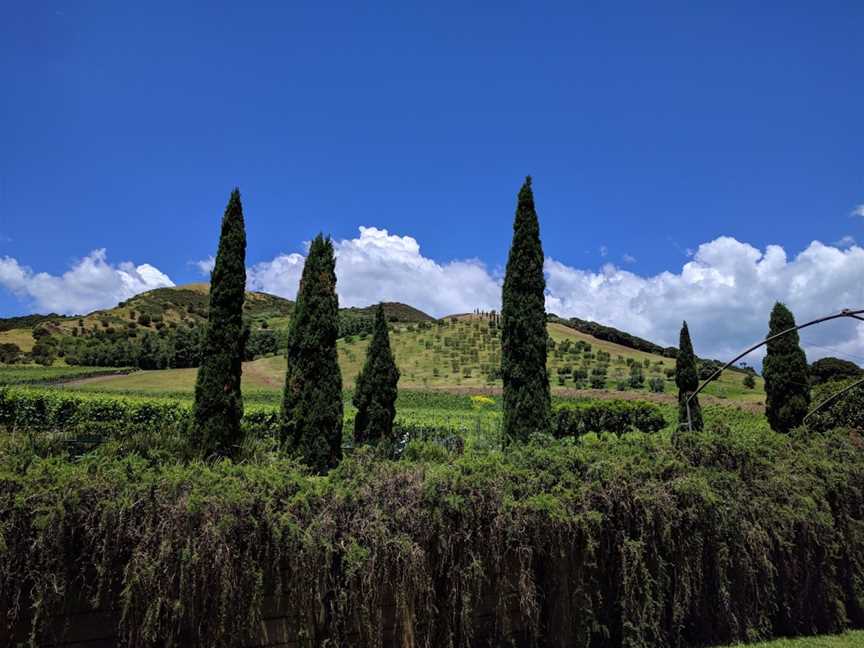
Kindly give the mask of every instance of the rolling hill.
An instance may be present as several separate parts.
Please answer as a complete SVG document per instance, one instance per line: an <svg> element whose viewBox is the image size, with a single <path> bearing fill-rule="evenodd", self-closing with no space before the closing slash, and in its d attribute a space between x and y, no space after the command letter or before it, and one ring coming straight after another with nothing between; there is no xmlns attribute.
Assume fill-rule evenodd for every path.
<svg viewBox="0 0 864 648"><path fill-rule="evenodd" d="M456 317L412 323L395 323L391 325L391 344L401 372L400 389L495 393L502 385L496 369L500 362L500 342L494 320L482 315ZM674 401L675 385L671 374L675 364L674 359L598 339L557 322L550 322L547 327L551 338L548 365L553 393L570 395L589 395L597 397L649 398L666 401ZM93 378L68 386L73 389L154 393L171 391L192 395L196 373L196 369L167 369L155 371L142 371L123 376ZM244 363L243 384L246 391L278 391L282 389L286 367L284 357L278 354ZM743 384L744 374L728 371L706 391L709 397L758 406L764 398L761 379L757 378L756 389L748 389ZM369 338L365 335L345 336L337 342L344 388L351 388L365 358ZM645 383L637 387L629 385L621 392L618 385L627 382L634 364L639 364ZM592 389L591 376L602 366L606 367L605 377L598 378ZM662 381L662 393L652 392L649 387L651 379Z"/></svg>
<svg viewBox="0 0 864 648"><path fill-rule="evenodd" d="M402 375L401 388L460 391L497 391L500 387L500 344L497 315L485 313L456 315L437 320L412 306L394 302L383 304L391 327L391 340ZM548 328L550 339L548 368L553 391L560 393L648 397L669 400L675 391L673 375L675 352L609 327L580 320L565 320L550 314ZM182 325L195 326L207 321L208 284L191 284L145 292L110 308L79 317L37 316L0 320L0 342L12 341L25 351L32 347L34 327L55 336L97 335L104 331L151 331L155 333ZM70 387L78 389L192 393L196 372L195 368L141 371L122 376L95 377ZM364 360L368 341L365 327L350 324L371 319L374 307L340 309L346 333L337 343L345 388L351 388ZM245 312L252 329L280 331L286 329L295 305L292 301L261 292L247 292ZM251 390L281 390L286 364L280 353L272 353L244 364L244 385ZM755 389L746 389L740 372L728 371L706 393L715 397L756 404L764 397L760 378Z"/></svg>

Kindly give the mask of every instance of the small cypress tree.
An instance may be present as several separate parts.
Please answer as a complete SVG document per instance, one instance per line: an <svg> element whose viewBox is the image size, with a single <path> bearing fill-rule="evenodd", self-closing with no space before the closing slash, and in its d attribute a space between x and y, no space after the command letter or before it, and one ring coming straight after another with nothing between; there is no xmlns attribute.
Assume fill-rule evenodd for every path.
<svg viewBox="0 0 864 648"><path fill-rule="evenodd" d="M241 389L242 362L248 332L243 322L246 276L245 264L246 242L245 226L239 190L235 189L231 195L222 220L220 240L210 285L208 318L203 344L203 357L197 374L192 421L192 443L202 455L234 456L242 441L241 422L243 415L243 403Z"/></svg>
<svg viewBox="0 0 864 648"><path fill-rule="evenodd" d="M501 331L501 367L503 382L503 431L505 441L525 440L534 432L548 432L550 428L550 388L546 369L547 337L545 307L545 281L543 273L544 256L539 233L539 226L529 175L520 190L513 229L513 235L502 292Z"/></svg>
<svg viewBox="0 0 864 648"><path fill-rule="evenodd" d="M687 399L699 387L699 380L696 359L691 340L687 323L684 321L680 333L679 346L676 358L676 365L675 376L678 389L678 416L679 430L689 430L688 421L693 430L702 430L704 424L700 405L698 400L698 396L689 401L689 418Z"/></svg>
<svg viewBox="0 0 864 648"><path fill-rule="evenodd" d="M305 262L288 336L287 369L282 406L281 437L284 444L302 456L305 462L319 474L339 464L341 457L343 407L342 398L342 381L336 345L339 326L338 298L336 294L336 283L334 249L331 241L319 234L312 242Z"/></svg>
<svg viewBox="0 0 864 648"><path fill-rule="evenodd" d="M364 366L357 378L353 403L357 410L354 428L354 439L357 444L368 442L392 441L393 422L396 414L397 385L400 375L390 346L389 335L383 305L379 304L376 310L373 336L367 352Z"/></svg>
<svg viewBox="0 0 864 648"><path fill-rule="evenodd" d="M785 433L800 425L809 408L811 400L809 384L809 374L806 356L800 345L798 331L793 331L767 343L767 352L763 365L763 373L766 395L766 415L772 429L778 432ZM774 306L770 318L768 338L795 326L795 318L786 306L778 302Z"/></svg>

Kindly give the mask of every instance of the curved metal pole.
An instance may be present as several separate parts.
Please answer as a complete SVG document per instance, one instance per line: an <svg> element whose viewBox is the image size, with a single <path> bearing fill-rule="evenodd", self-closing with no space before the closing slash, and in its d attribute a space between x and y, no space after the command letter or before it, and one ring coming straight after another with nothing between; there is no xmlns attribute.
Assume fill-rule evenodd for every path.
<svg viewBox="0 0 864 648"><path fill-rule="evenodd" d="M821 402L802 419L802 423L806 423L807 419L814 414L830 403L835 401L842 395L856 387L864 383L864 377L847 386Z"/></svg>
<svg viewBox="0 0 864 648"><path fill-rule="evenodd" d="M717 378L720 374L746 355L770 342L791 332L799 330L831 320L848 317L863 321L864 309L853 310L844 308L841 312L814 320L788 329L769 337L750 347L717 370L697 388L697 390L691 393L686 400L689 410L689 403L694 398L710 383Z"/></svg>

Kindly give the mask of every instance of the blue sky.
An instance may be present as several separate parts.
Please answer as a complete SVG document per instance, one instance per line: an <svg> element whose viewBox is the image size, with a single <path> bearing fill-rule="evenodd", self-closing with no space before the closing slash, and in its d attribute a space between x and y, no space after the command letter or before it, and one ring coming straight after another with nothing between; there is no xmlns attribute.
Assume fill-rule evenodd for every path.
<svg viewBox="0 0 864 648"><path fill-rule="evenodd" d="M219 219L232 186L241 187L248 226L250 266L304 251L303 243L320 230L351 246L363 225L417 241L424 264L477 259L493 279L505 261L516 194L525 174L533 175L546 255L572 270L602 277L609 264L649 285L625 310L636 312L664 270L682 278L698 247L728 236L764 255L770 244L783 247L790 264L815 240L837 247L850 274L859 267L851 237L864 240L864 215L853 214L864 201L864 38L864 6L860 2L786 3L472 3L202 3L19 2L6 4L0 40L0 72L4 96L0 109L0 256L14 261L0 281L0 315L21 314L54 304L28 285L41 273L57 278L103 247L106 266L149 264L178 284L202 279L196 264L215 250ZM629 321L616 310L582 313L594 316L665 338L668 332ZM765 288L764 300L795 295ZM858 299L852 283L836 289Z"/></svg>

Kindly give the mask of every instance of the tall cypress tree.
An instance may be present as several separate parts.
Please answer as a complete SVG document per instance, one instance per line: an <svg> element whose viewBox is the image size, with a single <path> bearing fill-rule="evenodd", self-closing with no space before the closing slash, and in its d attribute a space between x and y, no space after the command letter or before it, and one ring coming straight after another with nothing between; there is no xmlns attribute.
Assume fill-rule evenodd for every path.
<svg viewBox="0 0 864 648"><path fill-rule="evenodd" d="M550 389L546 371L547 337L545 307L545 281L543 273L544 256L539 233L539 227L529 175L520 190L513 229L513 235L502 292L501 337L503 392L503 429L505 441L524 440L533 432L548 432L550 428Z"/></svg>
<svg viewBox="0 0 864 648"><path fill-rule="evenodd" d="M686 320L681 327L678 351L676 358L676 384L678 388L678 417L679 429L689 429L688 420L693 430L702 430L704 424L700 405L698 400L698 396L693 398L689 403L689 418L686 400L699 387L699 380L696 360Z"/></svg>
<svg viewBox="0 0 864 648"><path fill-rule="evenodd" d="M397 385L400 375L390 346L389 335L383 305L379 304L376 310L373 336L367 352L364 366L357 378L353 403L357 410L354 428L354 438L356 443L392 441L393 422L396 414Z"/></svg>
<svg viewBox="0 0 864 648"><path fill-rule="evenodd" d="M334 251L331 240L319 234L312 242L305 262L288 336L287 369L282 408L281 436L284 444L301 455L306 463L319 474L337 465L341 458L343 406L341 373L338 362L337 347L339 320Z"/></svg>
<svg viewBox="0 0 864 648"><path fill-rule="evenodd" d="M807 360L800 343L798 332L794 331L767 343L767 352L763 365L763 373L766 395L766 415L772 430L785 433L800 425L809 408L811 400ZM774 306L770 318L768 338L795 326L795 318L786 306L778 302Z"/></svg>
<svg viewBox="0 0 864 648"><path fill-rule="evenodd" d="M208 318L203 344L203 357L197 374L192 424L192 438L194 446L204 455L233 456L242 441L241 426L243 403L241 389L242 360L248 333L243 322L246 276L245 264L246 242L245 226L239 190L235 189L231 195L222 220L220 240L210 284Z"/></svg>

